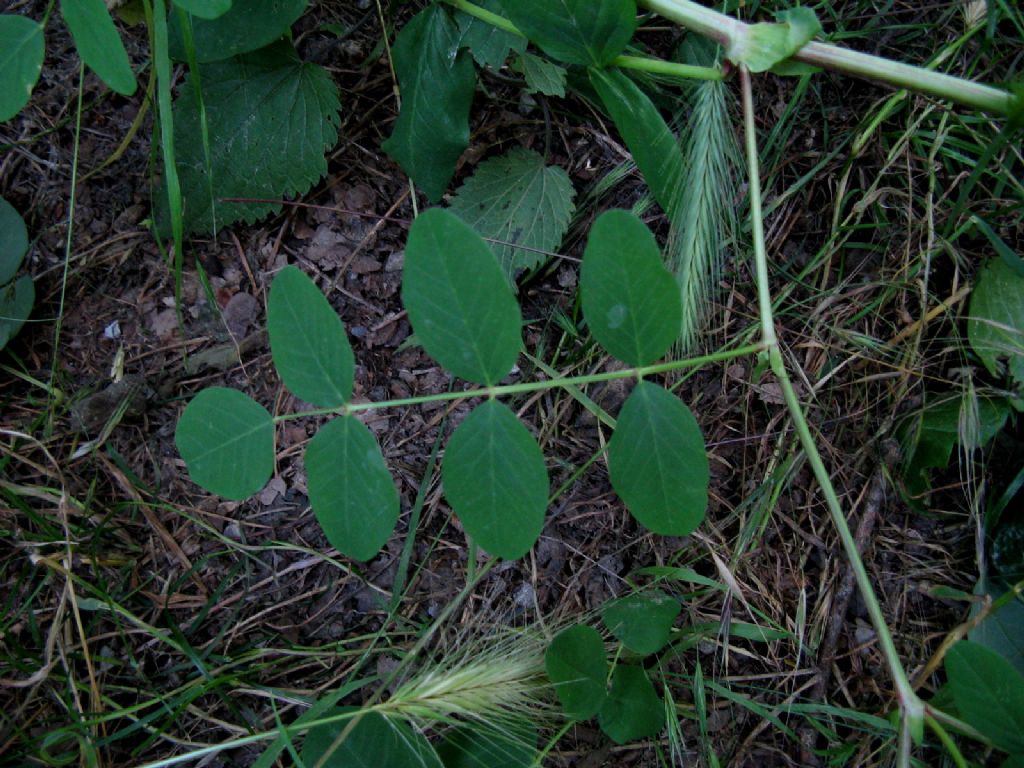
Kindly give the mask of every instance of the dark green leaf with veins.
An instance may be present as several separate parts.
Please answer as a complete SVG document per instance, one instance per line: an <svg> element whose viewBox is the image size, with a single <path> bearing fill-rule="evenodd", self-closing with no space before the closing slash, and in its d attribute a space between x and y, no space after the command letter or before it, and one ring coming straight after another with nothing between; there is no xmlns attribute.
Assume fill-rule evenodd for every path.
<svg viewBox="0 0 1024 768"><path fill-rule="evenodd" d="M549 55L563 62L585 66L605 66L623 51L632 37L636 23L636 0L500 0L507 15L520 31Z"/></svg>
<svg viewBox="0 0 1024 768"><path fill-rule="evenodd" d="M418 187L433 201L441 199L454 173L456 162L469 143L469 111L475 87L475 75L470 55L459 51L459 29L440 5L433 4L415 16L398 34L393 49L393 60L401 91L401 108L391 136L381 145L387 154L397 161Z"/></svg>

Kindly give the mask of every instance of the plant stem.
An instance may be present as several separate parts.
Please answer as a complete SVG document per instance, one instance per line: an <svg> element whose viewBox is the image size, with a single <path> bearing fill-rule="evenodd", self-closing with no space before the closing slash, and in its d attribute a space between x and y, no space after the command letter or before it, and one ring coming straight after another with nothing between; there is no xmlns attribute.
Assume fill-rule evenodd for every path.
<svg viewBox="0 0 1024 768"><path fill-rule="evenodd" d="M835 71L857 76L945 99L980 110L1006 116L1020 105L1010 92L953 76L828 44L811 41L792 56L793 60ZM723 45L729 58L732 51L743 47L751 34L752 26L688 0L639 0L640 4L657 13Z"/></svg>
<svg viewBox="0 0 1024 768"><path fill-rule="evenodd" d="M724 72L719 68L688 65L648 57L620 56L611 62L613 66L681 78L703 80L720 80L724 78ZM510 20L465 0L446 0L450 5L463 12L510 34L520 37L527 37Z"/></svg>
<svg viewBox="0 0 1024 768"><path fill-rule="evenodd" d="M626 56L617 56L611 63L612 66L680 78L702 80L724 80L724 72L718 68L689 65L646 57Z"/></svg>
<svg viewBox="0 0 1024 768"><path fill-rule="evenodd" d="M326 408L280 415L273 420L278 423L304 417L335 414L347 414L386 408L414 406L432 402L458 400L480 397L494 397L546 390L556 388L568 388L581 385L631 378L638 378L731 359L761 352L765 349L760 343L693 358L576 377L564 377L518 384L493 386L374 402L352 403L336 408Z"/></svg>
<svg viewBox="0 0 1024 768"><path fill-rule="evenodd" d="M903 717L904 743L908 734L918 742L923 732L924 706L914 691L903 667L879 603L827 470L824 465L800 403L786 370L775 332L768 276L767 257L761 213L761 193L750 72L742 65L740 71L743 108L745 146L747 161L757 287L763 339L771 368L777 378L803 449L824 497L829 513L848 558L895 686Z"/></svg>

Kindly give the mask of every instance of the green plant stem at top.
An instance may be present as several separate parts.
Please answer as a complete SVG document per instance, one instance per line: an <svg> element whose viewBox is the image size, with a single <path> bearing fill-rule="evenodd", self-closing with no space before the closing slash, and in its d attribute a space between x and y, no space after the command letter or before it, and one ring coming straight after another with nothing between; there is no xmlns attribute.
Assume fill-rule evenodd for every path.
<svg viewBox="0 0 1024 768"><path fill-rule="evenodd" d="M765 348L761 343L693 358L576 377L566 377L508 385L484 387L390 400L347 404L338 408L325 408L279 415L274 418L275 423L311 416L326 415L341 413L346 414L386 408L415 406L440 401L460 400L478 397L494 397L519 394L557 388L568 388L576 386L629 378L641 379L646 376L714 363L763 352Z"/></svg>
<svg viewBox="0 0 1024 768"><path fill-rule="evenodd" d="M898 757L898 766L909 766L911 740L919 743L923 735L924 705L914 691L901 662L892 637L828 472L821 457L800 403L788 375L775 332L761 206L760 177L750 73L741 65L740 70L744 125L744 139L747 158L749 191L758 299L763 339L771 368L778 381L803 449L824 497L828 510L852 569L895 686L902 716L901 742Z"/></svg>
<svg viewBox="0 0 1024 768"><path fill-rule="evenodd" d="M720 68L689 65L647 57L619 56L612 62L614 66L673 77L702 80L720 80L724 78L724 73ZM508 33L520 37L526 37L510 20L465 0L445 0L451 5L461 11Z"/></svg>
<svg viewBox="0 0 1024 768"><path fill-rule="evenodd" d="M791 56L793 60L831 70L886 83L895 86L945 99L987 112L1005 116L1020 108L1014 95L1007 91L945 74L828 44L811 41ZM725 48L727 58L733 58L732 53L743 49L751 35L751 25L715 11L690 0L638 0L638 3L655 12L719 43Z"/></svg>

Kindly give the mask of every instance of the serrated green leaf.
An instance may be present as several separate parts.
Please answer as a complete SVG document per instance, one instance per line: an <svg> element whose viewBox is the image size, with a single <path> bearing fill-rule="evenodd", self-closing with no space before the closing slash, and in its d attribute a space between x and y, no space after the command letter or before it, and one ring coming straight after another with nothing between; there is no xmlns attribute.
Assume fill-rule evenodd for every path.
<svg viewBox="0 0 1024 768"><path fill-rule="evenodd" d="M621 664L613 670L611 687L599 713L599 723L603 731L617 744L621 744L651 737L658 733L664 725L664 706L643 669L636 666Z"/></svg>
<svg viewBox="0 0 1024 768"><path fill-rule="evenodd" d="M1024 678L1009 662L993 651L979 644L968 641L959 641L946 653L945 666L956 707L961 719L985 735L1000 749L1010 753L1024 753Z"/></svg>
<svg viewBox="0 0 1024 768"><path fill-rule="evenodd" d="M201 391L189 403L178 422L174 442L186 464L193 481L207 490L228 499L242 500L261 489L272 475L274 460L274 421L266 409L238 390L219 387L212 387Z"/></svg>
<svg viewBox="0 0 1024 768"><path fill-rule="evenodd" d="M529 724L512 724L510 728L503 722L501 731L477 723L457 727L447 733L437 752L446 768L525 768L533 765L537 752L537 729Z"/></svg>
<svg viewBox="0 0 1024 768"><path fill-rule="evenodd" d="M33 280L28 275L24 275L16 280L5 285L0 285L0 349L4 348L8 342L18 333L31 313L35 296Z"/></svg>
<svg viewBox="0 0 1024 768"><path fill-rule="evenodd" d="M103 0L61 0L61 13L71 32L77 50L83 62L89 67L114 91L126 95L134 94L137 84L125 48Z"/></svg>
<svg viewBox="0 0 1024 768"><path fill-rule="evenodd" d="M1001 376L1005 370L1017 385L1024 385L1024 297L1024 278L1004 259L991 259L985 266L979 276L971 298L967 331L970 345L992 376Z"/></svg>
<svg viewBox="0 0 1024 768"><path fill-rule="evenodd" d="M27 103L41 71L45 53L44 35L42 26L28 17L15 15L0 15L0 122L5 121L16 115Z"/></svg>
<svg viewBox="0 0 1024 768"><path fill-rule="evenodd" d="M21 215L4 198L0 197L0 285L4 285L12 279L20 267L28 247L28 240L27 229Z"/></svg>
<svg viewBox="0 0 1024 768"><path fill-rule="evenodd" d="M503 66L510 52L523 53L528 45L525 38L510 33L467 13L457 12L456 19L460 34L460 46L468 48L474 60L482 67L486 66L498 71ZM496 14L501 14L501 6L498 0L483 0L475 4L479 7Z"/></svg>
<svg viewBox="0 0 1024 768"><path fill-rule="evenodd" d="M652 194L664 211L672 212L679 190L679 183L683 173L683 158L676 139L653 103L625 74L618 70L590 69L590 80L627 145Z"/></svg>
<svg viewBox="0 0 1024 768"><path fill-rule="evenodd" d="M602 639L597 630L585 625L574 625L560 632L551 642L545 654L545 669L567 716L573 719L582 720L592 717L600 710L606 695L605 689L609 667Z"/></svg>
<svg viewBox="0 0 1024 768"><path fill-rule="evenodd" d="M691 412L677 397L655 384L642 380L627 399L619 415L616 427L608 446L609 473L612 485L635 518L648 529L659 534L680 536L690 534L703 520L708 500L709 467L701 430Z"/></svg>
<svg viewBox="0 0 1024 768"><path fill-rule="evenodd" d="M494 240L492 249L506 273L511 276L519 269L535 267L546 259L544 252L558 249L574 210L574 190L567 173L561 168L545 165L542 156L530 150L519 148L481 163L473 174L458 190L451 201L450 209L471 226L483 237Z"/></svg>
<svg viewBox="0 0 1024 768"><path fill-rule="evenodd" d="M216 19L222 16L230 10L232 6L232 0L173 0L175 5L201 19L210 20Z"/></svg>
<svg viewBox="0 0 1024 768"><path fill-rule="evenodd" d="M459 42L458 28L440 5L433 4L418 14L399 33L391 51L402 95L401 109L391 136L381 145L384 151L397 162L431 201L441 199L454 173L456 162L469 143L469 112L475 88L475 75L471 58L458 50Z"/></svg>
<svg viewBox="0 0 1024 768"><path fill-rule="evenodd" d="M816 35L822 33L822 28L813 10L807 7L795 7L776 14L777 23L760 23L747 26L742 34L737 35L727 52L727 57L736 64L745 64L751 72L762 72L770 69L794 54Z"/></svg>
<svg viewBox="0 0 1024 768"><path fill-rule="evenodd" d="M301 63L289 42L281 42L252 54L201 66L202 95L206 110L216 211L212 210L207 180L199 109L192 84L186 80L173 109L177 161L183 195L186 230L208 232L237 221L252 222L281 208L279 203L225 202L222 198L280 199L303 194L328 171L325 155L336 143L340 106L337 89L328 72L318 65ZM159 218L164 232L169 230L165 193Z"/></svg>
<svg viewBox="0 0 1024 768"><path fill-rule="evenodd" d="M538 538L543 527L549 489L549 482L543 455L531 434L505 405L495 400L488 400L475 408L456 429L446 447L442 470L445 495L469 536L490 553L506 559L516 559L526 554Z"/></svg>
<svg viewBox="0 0 1024 768"><path fill-rule="evenodd" d="M368 711L358 717L353 726L351 719L315 726L307 733L301 752L302 761L308 767L321 764L326 768L444 768L434 749L423 736L401 720L388 718L376 712ZM353 707L337 707L325 714L329 717L357 711ZM348 729L345 739L338 741L339 736Z"/></svg>
<svg viewBox="0 0 1024 768"><path fill-rule="evenodd" d="M966 439L965 447L970 450L984 445L1001 429L1009 413L1005 401L979 397L976 410L960 399L950 399L924 409L911 426L905 439L904 453L905 457L904 483L908 494L915 497L925 494L930 489L929 470L947 467L953 448L962 438Z"/></svg>
<svg viewBox="0 0 1024 768"><path fill-rule="evenodd" d="M632 37L636 23L636 0L500 0L507 16L524 34L547 54L563 62L585 66L604 66L621 54Z"/></svg>
<svg viewBox="0 0 1024 768"><path fill-rule="evenodd" d="M681 610L679 602L666 594L656 591L645 594L636 594L608 603L601 612L602 620L609 631L631 651L646 656L657 652L668 642L674 622Z"/></svg>
<svg viewBox="0 0 1024 768"><path fill-rule="evenodd" d="M198 18L192 20L192 35L196 58L199 63L209 63L256 51L278 40L288 32L291 26L303 13L309 0L239 0L231 5L230 10L215 18ZM172 13L169 25L169 47L172 58L179 61L187 61L178 15ZM193 4L198 4L202 0L188 0ZM216 4L225 0L214 0Z"/></svg>
<svg viewBox="0 0 1024 768"><path fill-rule="evenodd" d="M342 405L350 399L354 377L354 355L340 318L310 278L295 266L287 266L274 278L267 307L267 325L274 365L289 390L302 400L320 407L329 408Z"/></svg>
<svg viewBox="0 0 1024 768"><path fill-rule="evenodd" d="M494 385L510 371L518 356L521 343L519 307L498 262L482 238L452 212L432 208L420 215L410 229L407 241L402 288L402 299L415 333L426 352L455 375L479 384Z"/></svg>
<svg viewBox="0 0 1024 768"><path fill-rule="evenodd" d="M624 210L611 210L602 214L592 226L580 273L580 288L583 311L594 338L614 356L632 366L646 365L661 357L677 338L681 320L681 303L676 281L663 265L653 233L633 214Z"/></svg>
<svg viewBox="0 0 1024 768"><path fill-rule="evenodd" d="M535 56L527 52L522 52L512 67L523 74L525 78L528 92L563 98L565 94L565 88L567 73L565 68L539 56Z"/></svg>
<svg viewBox="0 0 1024 768"><path fill-rule="evenodd" d="M334 419L321 427L306 449L305 462L311 507L330 544L343 554L357 560L365 561L373 558L391 535L399 515L399 497L375 437L355 416L345 416Z"/></svg>

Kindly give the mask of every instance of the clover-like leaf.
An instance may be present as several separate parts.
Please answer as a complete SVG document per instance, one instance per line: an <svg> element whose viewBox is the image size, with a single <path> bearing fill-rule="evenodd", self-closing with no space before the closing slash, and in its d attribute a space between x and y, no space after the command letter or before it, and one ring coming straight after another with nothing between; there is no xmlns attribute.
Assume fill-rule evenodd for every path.
<svg viewBox="0 0 1024 768"><path fill-rule="evenodd" d="M656 591L651 593L634 594L607 604L601 611L602 621L611 633L633 652L646 656L657 652L668 642L673 624L681 609L679 601L661 592Z"/></svg>
<svg viewBox="0 0 1024 768"><path fill-rule="evenodd" d="M0 285L0 349L6 346L7 342L17 334L30 314L34 303L35 294L33 281L28 275L24 275L16 280L5 285Z"/></svg>
<svg viewBox="0 0 1024 768"><path fill-rule="evenodd" d="M202 99L205 107L214 200L211 195L204 150L201 111L192 82L184 82L173 109L175 140L187 230L209 232L239 220L250 222L282 208L279 202L229 202L223 198L274 200L303 193L328 170L325 154L337 143L340 105L337 87L324 67L301 62L290 43L283 41L249 54L201 66ZM157 215L162 231L170 231L165 194Z"/></svg>
<svg viewBox="0 0 1024 768"><path fill-rule="evenodd" d="M531 268L543 262L547 251L557 249L567 228L574 209L574 190L567 173L557 166L546 166L542 156L530 150L520 148L483 162L453 196L450 209L470 225L483 237L495 240L491 248L505 271L510 275L523 268Z"/></svg>
<svg viewBox="0 0 1024 768"><path fill-rule="evenodd" d="M654 198L666 213L672 213L680 193L679 187L683 172L683 158L676 138L651 100L626 74L619 70L590 69L590 80L630 151Z"/></svg>
<svg viewBox="0 0 1024 768"><path fill-rule="evenodd" d="M211 492L232 500L245 499L263 487L272 475L274 460L274 421L266 409L238 390L219 387L211 387L201 391L188 403L177 425L175 442L194 482Z"/></svg>
<svg viewBox="0 0 1024 768"><path fill-rule="evenodd" d="M137 85L125 48L103 0L61 0L61 13L71 32L78 52L83 62L93 70L112 90L125 95L133 94Z"/></svg>
<svg viewBox="0 0 1024 768"><path fill-rule="evenodd" d="M7 283L14 277L20 267L28 247L28 234L23 218L4 198L0 197L0 285Z"/></svg>
<svg viewBox="0 0 1024 768"><path fill-rule="evenodd" d="M521 344L521 312L507 280L494 255L481 237L453 213L442 209L431 209L421 214L411 226L407 240L402 289L402 300L418 339L428 354L457 376L480 384L494 385L510 371L516 360Z"/></svg>
<svg viewBox="0 0 1024 768"><path fill-rule="evenodd" d="M547 54L563 62L585 66L605 66L623 51L632 37L636 23L636 0L500 0L508 17L524 34Z"/></svg>
<svg viewBox="0 0 1024 768"><path fill-rule="evenodd" d="M745 64L751 72L762 72L771 69L794 54L816 35L822 33L822 27L813 10L807 7L796 7L776 13L777 23L761 23L750 25L742 29L742 34L737 34L727 52L727 57L736 64Z"/></svg>
<svg viewBox="0 0 1024 768"><path fill-rule="evenodd" d="M349 707L338 707L326 713L327 717L351 712L355 723L350 719L314 726L307 734L301 752L302 763L307 766L322 765L327 768L445 768L434 750L423 735L399 719L392 719L373 711L360 713ZM346 731L344 738L338 738Z"/></svg>
<svg viewBox="0 0 1024 768"><path fill-rule="evenodd" d="M495 400L488 400L475 408L456 429L447 445L442 470L445 495L469 536L492 554L507 559L516 559L527 553L541 533L548 499L549 483L543 455L531 434L505 405Z"/></svg>
<svg viewBox="0 0 1024 768"><path fill-rule="evenodd" d="M646 365L663 356L677 337L681 321L681 302L676 281L663 264L653 234L636 216L626 210L611 210L601 215L593 225L581 267L580 284L583 311L594 338L614 356L633 366Z"/></svg>
<svg viewBox="0 0 1024 768"><path fill-rule="evenodd" d="M205 6L207 15L192 20L192 38L196 59L200 63L220 61L261 49L280 39L305 10L309 0L240 0L232 4L227 0L185 0L190 10L200 16L194 9L199 6ZM171 56L178 61L186 61L187 57L178 14L171 14L169 28L169 44ZM220 14L225 3L231 8Z"/></svg>
<svg viewBox="0 0 1024 768"><path fill-rule="evenodd" d="M327 408L340 406L351 398L354 375L354 355L341 320L324 296L309 277L296 267L288 265L274 278L267 307L267 324L274 364L285 385L299 398L314 405Z"/></svg>
<svg viewBox="0 0 1024 768"><path fill-rule="evenodd" d="M605 690L609 667L602 639L597 630L585 625L574 625L563 630L553 639L545 653L545 669L567 716L579 720L587 719L597 714L605 700Z"/></svg>
<svg viewBox="0 0 1024 768"><path fill-rule="evenodd" d="M641 667L621 663L613 670L610 690L599 712L599 723L603 731L618 745L653 736L663 728L665 715L664 706L645 672Z"/></svg>
<svg viewBox="0 0 1024 768"><path fill-rule="evenodd" d="M688 535L703 521L708 499L709 466L701 431L692 413L677 397L653 383L643 381L638 384L621 409L615 430L608 446L609 475L613 487L636 519L650 531L664 535Z"/></svg>
<svg viewBox="0 0 1024 768"><path fill-rule="evenodd" d="M0 121L5 121L16 115L28 101L40 74L45 54L43 26L24 15L0 15Z"/></svg>
<svg viewBox="0 0 1024 768"><path fill-rule="evenodd" d="M345 416L334 419L321 427L306 449L305 460L310 501L314 513L331 545L346 556L363 561L373 558L391 535L399 515L399 498L375 437L355 416Z"/></svg>
<svg viewBox="0 0 1024 768"><path fill-rule="evenodd" d="M432 202L441 199L454 173L456 162L469 143L469 112L475 88L475 75L470 55L459 51L459 30L439 4L432 4L406 24L397 37L392 50L392 56L402 95L401 109L391 135L381 146L398 163Z"/></svg>
<svg viewBox="0 0 1024 768"><path fill-rule="evenodd" d="M985 646L969 641L959 641L946 653L945 664L954 701L960 717L990 739L998 748L1010 753L1024 753L1024 677L1007 660Z"/></svg>

